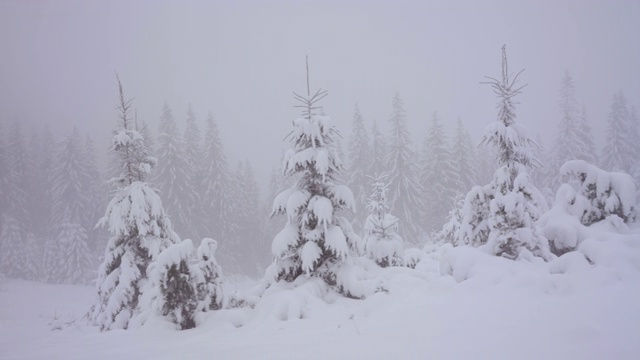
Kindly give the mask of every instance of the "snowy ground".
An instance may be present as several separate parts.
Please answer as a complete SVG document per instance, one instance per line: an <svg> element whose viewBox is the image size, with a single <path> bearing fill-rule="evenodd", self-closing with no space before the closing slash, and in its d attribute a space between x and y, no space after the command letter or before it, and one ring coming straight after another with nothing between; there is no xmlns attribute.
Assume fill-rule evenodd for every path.
<svg viewBox="0 0 640 360"><path fill-rule="evenodd" d="M186 331L174 331L168 323L156 319L139 330L116 330L103 333L79 320L93 300L94 289L90 287L49 285L8 279L0 281L0 359L366 359L640 359L640 228L626 234L597 233L583 243L580 250L545 264L537 260L515 262L486 255L475 249L442 247L429 249L418 269L396 268L381 270L379 274L388 292L378 293L362 301L325 294L322 301L318 295L324 288L311 281L297 289L271 292L253 309L222 310L208 314L198 328ZM235 286L242 290L251 286L252 282L236 280Z"/></svg>

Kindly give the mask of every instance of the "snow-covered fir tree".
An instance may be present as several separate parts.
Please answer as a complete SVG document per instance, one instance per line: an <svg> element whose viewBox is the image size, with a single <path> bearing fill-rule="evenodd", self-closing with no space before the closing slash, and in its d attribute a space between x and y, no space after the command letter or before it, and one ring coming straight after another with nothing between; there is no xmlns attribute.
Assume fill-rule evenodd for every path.
<svg viewBox="0 0 640 360"><path fill-rule="evenodd" d="M523 248L545 257L548 245L543 237L537 233L534 223L547 208L546 203L539 191L529 180L527 168L537 161L532 156L531 147L536 145L529 138L525 128L516 123L515 104L513 98L521 92L522 87L518 87L517 80L522 71L513 76L508 71L506 47L502 47L502 79L490 79L490 84L499 99L498 107L499 111L498 120L489 126L483 139L484 143L493 145L497 149L500 168L496 171L491 187L488 219L489 230L487 245L494 254L512 259L517 257Z"/></svg>
<svg viewBox="0 0 640 360"><path fill-rule="evenodd" d="M274 200L273 214L287 215L287 225L273 238L272 251L275 258L270 271L274 276L276 281L292 282L301 276L322 278L326 283L347 296L357 297L345 282L341 274L341 267L349 257L350 248L355 247L355 242L359 241L350 230L351 226L346 219L336 216L336 211L352 209L354 203L353 194L347 186L336 183L336 178L343 167L336 148L334 138L340 135L329 117L316 115L317 102L327 95L326 91L318 90L315 94L304 97L296 94L296 99L302 103L303 115L293 122L293 130L288 136L293 146L285 155L284 170L285 176L300 176L294 186L278 195Z"/></svg>
<svg viewBox="0 0 640 360"><path fill-rule="evenodd" d="M464 125L460 118L458 119L455 134L453 141L451 152L453 160L453 165L459 185L456 189L456 193L465 194L473 186L478 183L477 164L475 160L476 158L476 152L474 144L471 139L469 132Z"/></svg>
<svg viewBox="0 0 640 360"><path fill-rule="evenodd" d="M270 257L266 256L269 252L269 245L265 236L265 220L262 215L263 213L263 207L260 195L260 190L251 165L248 160L238 163L238 167L235 175L235 180L237 193L235 197L236 211L234 220L237 225L237 231L236 240L234 244L233 252L243 260L238 262L243 273L248 274L262 272L270 259Z"/></svg>
<svg viewBox="0 0 640 360"><path fill-rule="evenodd" d="M380 132L377 121L374 120L371 131L371 145L370 168L367 174L383 174L386 170L386 144L385 139L382 133Z"/></svg>
<svg viewBox="0 0 640 360"><path fill-rule="evenodd" d="M84 151L78 131L74 128L72 133L64 140L56 157L57 161L54 170L52 186L53 203L52 210L53 228L55 236L50 239L45 248L44 270L45 280L52 283L73 283L72 279L84 284L88 283L91 266L91 253L87 245L88 238L86 227L89 223L87 217L95 204L89 201L89 185L92 180L86 160L87 155ZM79 253L69 253L71 248Z"/></svg>
<svg viewBox="0 0 640 360"><path fill-rule="evenodd" d="M456 193L456 188L460 188L459 181L447 140L444 128L440 122L436 113L433 113L431 125L428 129L424 139L422 152L420 160L420 180L425 200L427 205L424 212L425 216L422 220L424 230L430 233L442 227L453 203L453 199Z"/></svg>
<svg viewBox="0 0 640 360"><path fill-rule="evenodd" d="M578 126L576 130L578 134L583 151L579 155L577 159L582 160L594 165L599 163L598 152L591 132L591 128L588 117L586 106L582 105L580 112L578 116Z"/></svg>
<svg viewBox="0 0 640 360"><path fill-rule="evenodd" d="M559 171L560 166L569 160L580 159L587 161L591 163L595 163L595 158L593 142L590 138L589 128L585 118L586 114L582 113L575 95L576 91L573 79L567 70L562 81L560 92L560 100L559 104L561 113L561 117L558 123L558 128L553 146L553 155L551 159L550 169L552 173L552 182L549 186L555 191L562 181Z"/></svg>
<svg viewBox="0 0 640 360"><path fill-rule="evenodd" d="M444 226L457 235L453 242L457 244L468 244L474 246L486 245L491 253L513 259L517 257L524 249L543 257L548 255L548 244L545 238L539 234L534 223L546 209L546 204L541 194L529 180L526 168L536 161L533 157L531 148L534 144L527 136L526 129L515 122L516 116L513 98L520 93L523 87L516 84L521 71L514 76L508 72L506 49L503 45L502 52L502 75L500 79L489 78L489 82L499 99L498 106L499 111L497 121L489 125L482 143L493 145L497 151L497 159L500 167L495 173L493 181L485 186L476 186L466 195L462 210L462 222L457 216ZM459 229L455 229L455 222L459 222Z"/></svg>
<svg viewBox="0 0 640 360"><path fill-rule="evenodd" d="M193 182L189 177L194 176L195 172L190 161L188 161L183 140L170 107L165 103L160 120L158 134L158 166L154 182L159 188L160 193L165 200L164 204L165 210L172 220L173 227L185 237L190 238L194 236L193 227L193 210L197 197Z"/></svg>
<svg viewBox="0 0 640 360"><path fill-rule="evenodd" d="M191 185L195 199L194 203L190 204L192 219L192 229L189 230L192 236L199 238L201 229L199 225L205 221L202 203L204 196L202 189L202 184L204 156L202 137L197 118L190 104L187 112L186 125L184 136L184 140L185 158L189 165L187 169L191 171L186 177Z"/></svg>
<svg viewBox="0 0 640 360"><path fill-rule="evenodd" d="M355 200L355 214L352 222L358 229L363 222L366 216L366 210L365 212L367 194L370 182L367 176L371 168L371 152L369 142L369 137L364 122L363 118L357 105L356 105L353 117L351 134L349 140L348 156L349 162L347 167L348 177L347 185L352 189Z"/></svg>
<svg viewBox="0 0 640 360"><path fill-rule="evenodd" d="M406 241L416 244L420 241L423 229L419 226L424 216L425 206L421 197L424 192L419 179L418 160L413 147L407 124L407 118L403 103L398 93L393 100L393 111L390 118L391 132L386 142L387 150L385 161L387 171L390 175L389 182L389 198L391 211L399 216L403 221L400 225L400 235Z"/></svg>
<svg viewBox="0 0 640 360"><path fill-rule="evenodd" d="M2 196L2 205L3 213L0 232L0 271L9 277L24 278L26 269L25 264L25 242L27 234L31 228L26 194L27 178L27 163L24 137L19 124L15 123L11 131L6 148L0 149L1 161L4 165L0 164L0 169L4 172L0 176Z"/></svg>
<svg viewBox="0 0 640 360"><path fill-rule="evenodd" d="M23 278L26 270L25 264L26 256L25 242L23 239L20 222L8 212L4 214L2 228L0 232L0 273L7 277L14 278Z"/></svg>
<svg viewBox="0 0 640 360"><path fill-rule="evenodd" d="M212 114L210 112L206 121L206 130L204 140L204 166L202 182L203 200L204 213L206 220L203 224L204 229L200 233L208 234L219 241L220 252L226 255L230 255L227 250L227 242L231 239L236 230L234 226L233 217L232 195L231 192L232 187L231 180L232 176L222 143L217 124ZM226 266L231 264L223 264Z"/></svg>
<svg viewBox="0 0 640 360"><path fill-rule="evenodd" d="M629 135L629 116L625 97L621 91L614 95L613 100L607 122L607 127L605 135L605 145L603 149L602 160L603 168L608 171L615 171L629 173L631 172L632 163L638 159L632 159L633 150L638 139L631 139Z"/></svg>
<svg viewBox="0 0 640 360"><path fill-rule="evenodd" d="M160 198L156 192L145 182L156 160L150 157L140 133L135 130L130 117L131 101L126 101L119 81L119 120L113 136L113 151L119 153L121 174L116 180L118 189L108 206L104 216L100 221L100 225L107 226L113 237L109 240L102 263L98 271L97 290L97 301L90 314L92 320L101 330L118 329L126 329L132 317L139 312L138 304L147 276L147 267L162 251L179 240L176 234L172 231L169 219L165 213Z"/></svg>
<svg viewBox="0 0 640 360"><path fill-rule="evenodd" d="M399 219L389 213L389 208L387 201L388 185L386 181L387 175L384 175L377 175L373 180L373 190L369 198L369 202L367 207L370 212L366 220L364 227L364 235L363 240L365 251L368 257L375 261L380 267L398 266L403 264L403 243L402 239L398 234Z"/></svg>

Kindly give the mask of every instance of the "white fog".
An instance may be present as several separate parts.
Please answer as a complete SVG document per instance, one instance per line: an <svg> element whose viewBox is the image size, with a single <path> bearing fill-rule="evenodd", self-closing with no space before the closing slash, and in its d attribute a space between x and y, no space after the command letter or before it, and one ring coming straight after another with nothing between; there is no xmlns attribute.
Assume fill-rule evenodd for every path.
<svg viewBox="0 0 640 360"><path fill-rule="evenodd" d="M189 358L258 359L468 359L634 359L640 356L640 180L640 1L406 1L322 0L160 1L0 0L0 359L178 359Z"/></svg>

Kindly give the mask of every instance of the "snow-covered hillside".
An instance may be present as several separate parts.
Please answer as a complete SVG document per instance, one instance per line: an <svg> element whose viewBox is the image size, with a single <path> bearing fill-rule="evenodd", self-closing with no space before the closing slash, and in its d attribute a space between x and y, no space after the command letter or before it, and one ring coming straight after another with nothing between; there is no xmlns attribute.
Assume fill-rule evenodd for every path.
<svg viewBox="0 0 640 360"><path fill-rule="evenodd" d="M91 287L46 284L6 279L0 283L0 359L377 359L637 359L640 351L640 228L615 230L600 223L578 249L549 262L534 257L529 261L513 261L483 253L478 248L441 246L426 247L416 270L401 267L377 268L373 271L385 290L363 300L354 300L329 292L322 281L307 281L294 288L292 284L276 285L267 291L254 308L220 310L206 313L197 329L175 331L175 325L161 318L148 321L142 328L101 332L81 319L94 300L95 290ZM245 278L229 277L227 286L247 293L256 283Z"/></svg>

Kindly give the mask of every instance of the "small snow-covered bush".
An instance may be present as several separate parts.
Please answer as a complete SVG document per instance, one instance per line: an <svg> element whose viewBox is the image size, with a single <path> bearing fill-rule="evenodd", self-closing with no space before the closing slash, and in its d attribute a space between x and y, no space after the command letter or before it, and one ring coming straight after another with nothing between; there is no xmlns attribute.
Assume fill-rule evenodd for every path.
<svg viewBox="0 0 640 360"><path fill-rule="evenodd" d="M576 193L574 189L568 184L562 184L558 190L553 207L549 211L542 215L538 222L538 226L541 230L542 234L548 239L551 252L558 256L570 251L574 250L585 237L585 226L581 224L579 219L589 205L588 201L583 197Z"/></svg>
<svg viewBox="0 0 640 360"><path fill-rule="evenodd" d="M382 267L403 265L403 240L398 234L398 227L399 219L392 215L387 213L389 209L387 202L388 184L384 181L385 175L375 178L373 184L373 192L369 198L368 209L372 212L367 218L364 227L364 245L367 256Z"/></svg>
<svg viewBox="0 0 640 360"><path fill-rule="evenodd" d="M576 196L581 197L575 201L585 205L579 215L581 223L587 226L605 219L611 215L615 215L624 220L625 223L633 222L635 218L635 203L636 191L633 178L628 174L616 172L607 172L582 160L573 160L565 163L560 170L561 174L568 176L578 181ZM587 200L586 204L582 198Z"/></svg>
<svg viewBox="0 0 640 360"><path fill-rule="evenodd" d="M183 330L195 327L194 315L198 307L197 277L195 273L199 270L189 264L194 252L192 241L188 239L178 244L172 245L159 254L156 260L149 266L149 278L153 291L159 292L153 304L156 312L167 317Z"/></svg>
<svg viewBox="0 0 640 360"><path fill-rule="evenodd" d="M199 303L198 308L203 311L213 310L217 310L221 308L223 303L223 292L221 284L222 271L214 256L217 249L217 242L210 238L204 238L197 250L197 266L199 270L199 277L197 287L198 299Z"/></svg>

